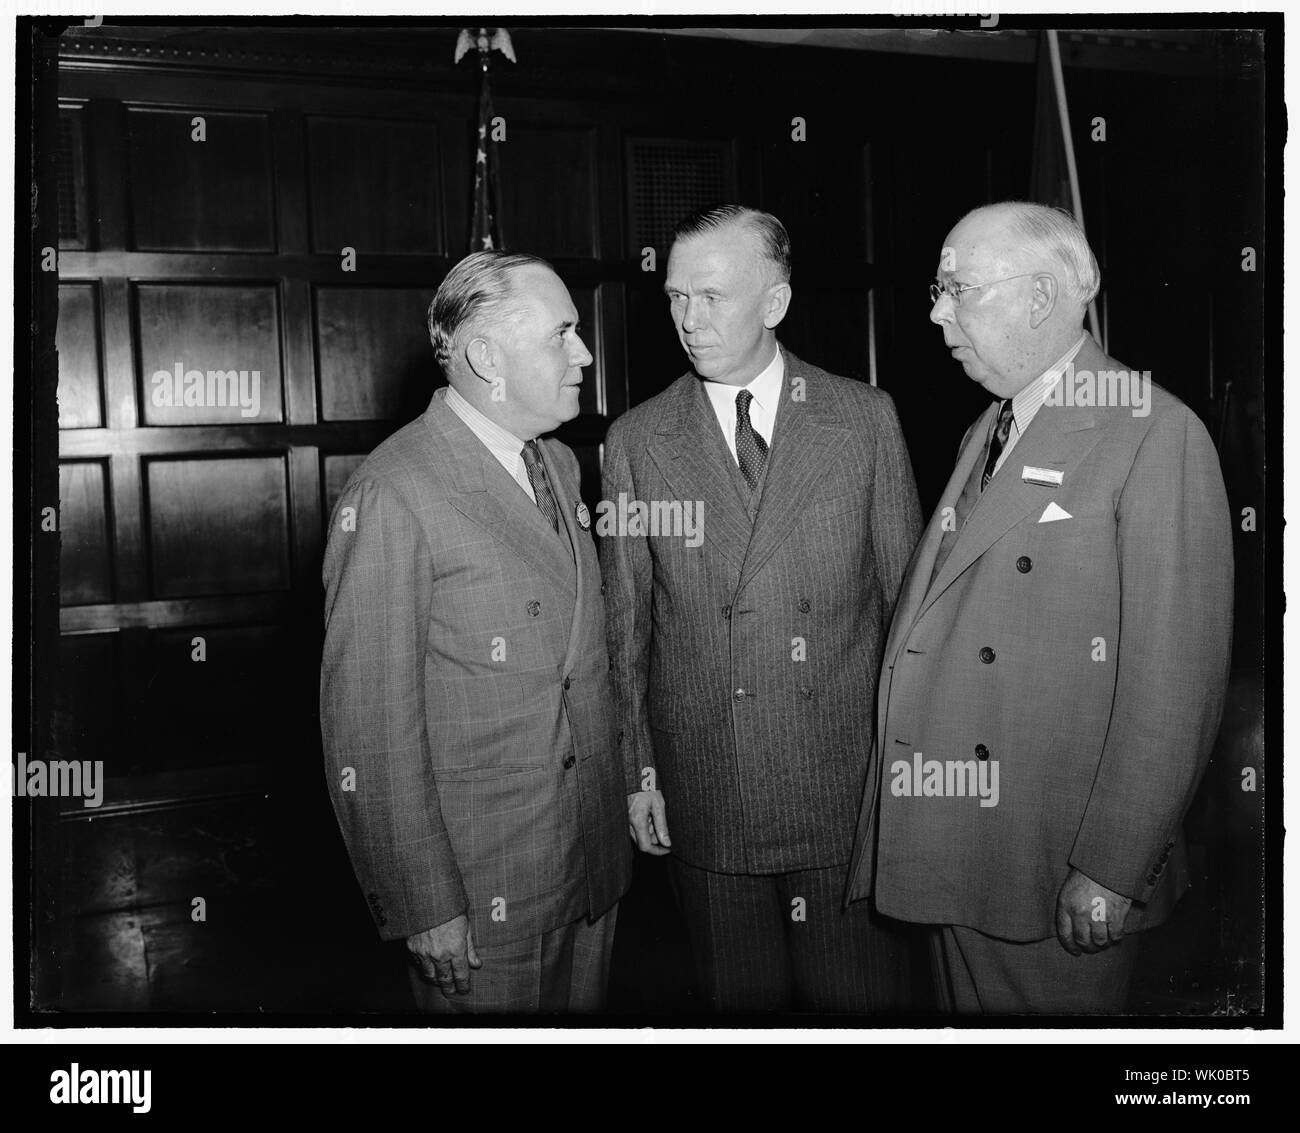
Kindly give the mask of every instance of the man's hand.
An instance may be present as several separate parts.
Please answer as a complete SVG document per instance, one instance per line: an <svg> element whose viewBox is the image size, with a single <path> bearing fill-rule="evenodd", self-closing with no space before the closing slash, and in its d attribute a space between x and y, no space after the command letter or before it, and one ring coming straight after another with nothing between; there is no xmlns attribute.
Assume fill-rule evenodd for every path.
<svg viewBox="0 0 1300 1133"><path fill-rule="evenodd" d="M1063 948L1073 955L1099 952L1122 940L1124 923L1132 903L1130 899L1104 887L1072 867L1058 895L1056 914L1057 936Z"/></svg>
<svg viewBox="0 0 1300 1133"><path fill-rule="evenodd" d="M464 913L443 924L408 937L405 944L419 964L423 978L440 985L443 994L449 998L458 993L464 995L471 991L470 969L478 969L483 965L476 952L472 937L472 929Z"/></svg>
<svg viewBox="0 0 1300 1133"><path fill-rule="evenodd" d="M662 856L670 852L671 840L669 836L664 797L660 790L647 790L628 795L628 811L629 833L641 851L657 856Z"/></svg>

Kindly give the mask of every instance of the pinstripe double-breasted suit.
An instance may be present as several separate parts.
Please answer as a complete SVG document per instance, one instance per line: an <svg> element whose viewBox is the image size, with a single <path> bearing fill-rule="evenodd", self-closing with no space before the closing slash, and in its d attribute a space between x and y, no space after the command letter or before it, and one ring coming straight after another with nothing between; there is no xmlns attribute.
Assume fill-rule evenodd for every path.
<svg viewBox="0 0 1300 1133"><path fill-rule="evenodd" d="M425 414L380 445L353 474L334 509L324 564L326 630L321 682L321 713L326 771L335 811L359 881L383 938L402 939L468 912L475 940L488 952L610 910L631 880L624 781L611 696L599 567L591 535L577 520L579 468L572 453L556 440L538 444L567 533L557 536L536 505L437 394Z"/></svg>
<svg viewBox="0 0 1300 1133"><path fill-rule="evenodd" d="M921 526L915 483L891 398L881 390L809 366L785 350L784 390L764 471L753 494L741 474L698 377L692 372L615 422L607 436L603 488L606 500L691 501L703 506L703 538L699 547L674 534L606 537L601 546L615 691L622 717L627 791L642 790L650 767L666 801L674 871L707 997L719 1008L868 1009L900 979L895 961L871 974L872 959L857 954L871 945L838 913L872 738L877 672L890 615ZM762 940L774 901L788 946ZM776 888L733 880L755 878L782 879Z"/></svg>

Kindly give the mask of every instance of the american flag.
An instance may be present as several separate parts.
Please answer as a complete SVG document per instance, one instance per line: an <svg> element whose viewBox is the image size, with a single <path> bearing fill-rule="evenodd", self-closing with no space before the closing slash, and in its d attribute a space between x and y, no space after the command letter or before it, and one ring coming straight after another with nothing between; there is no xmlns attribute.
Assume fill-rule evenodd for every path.
<svg viewBox="0 0 1300 1133"><path fill-rule="evenodd" d="M480 50L481 79L476 139L473 218L471 228L470 251L504 249L505 245L499 219L500 195L498 142L493 138L493 112L489 77L488 52Z"/></svg>

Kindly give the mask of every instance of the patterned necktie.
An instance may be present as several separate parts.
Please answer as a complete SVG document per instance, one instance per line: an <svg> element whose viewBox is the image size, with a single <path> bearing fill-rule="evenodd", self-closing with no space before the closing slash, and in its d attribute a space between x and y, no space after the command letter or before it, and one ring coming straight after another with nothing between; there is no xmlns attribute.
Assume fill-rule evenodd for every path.
<svg viewBox="0 0 1300 1133"><path fill-rule="evenodd" d="M986 489L994 473L998 460L1009 437L1013 418L1012 400L1008 399L1001 404L994 433L990 440L988 457L985 464L981 484L981 492Z"/></svg>
<svg viewBox="0 0 1300 1133"><path fill-rule="evenodd" d="M736 452L740 469L752 492L755 488L764 465L768 451L768 445L761 435L753 428L749 418L749 408L754 396L747 390L741 390L736 396L736 408L737 416L735 432Z"/></svg>
<svg viewBox="0 0 1300 1133"><path fill-rule="evenodd" d="M549 483L535 440L530 440L525 443L521 454L526 466L527 474L539 509L558 535L559 531L559 516L557 503Z"/></svg>

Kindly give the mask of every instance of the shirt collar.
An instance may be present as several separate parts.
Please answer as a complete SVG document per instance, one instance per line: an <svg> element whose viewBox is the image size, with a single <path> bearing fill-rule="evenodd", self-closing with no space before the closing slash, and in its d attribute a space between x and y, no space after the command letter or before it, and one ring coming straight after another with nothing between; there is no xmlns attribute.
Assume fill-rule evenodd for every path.
<svg viewBox="0 0 1300 1133"><path fill-rule="evenodd" d="M520 456L525 442L485 415L460 394L454 387L449 386L445 388L444 399L446 404L471 430L488 448Z"/></svg>
<svg viewBox="0 0 1300 1133"><path fill-rule="evenodd" d="M1048 394L1059 381L1088 338L1085 330L1073 345L1056 361L1012 398L1013 419L1019 432L1023 432L1044 403Z"/></svg>
<svg viewBox="0 0 1300 1133"><path fill-rule="evenodd" d="M785 367L783 354L778 344L772 361L744 387L705 380L704 386L712 399L729 401L734 409L735 398L742 388L749 391L760 410L769 414L774 413L780 399Z"/></svg>

